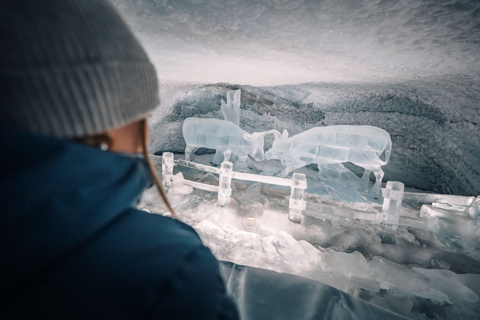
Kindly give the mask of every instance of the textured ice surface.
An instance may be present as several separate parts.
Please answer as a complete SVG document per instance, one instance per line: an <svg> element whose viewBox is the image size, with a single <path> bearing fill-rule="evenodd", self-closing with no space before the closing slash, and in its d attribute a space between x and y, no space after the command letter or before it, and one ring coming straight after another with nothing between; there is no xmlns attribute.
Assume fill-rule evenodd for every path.
<svg viewBox="0 0 480 320"><path fill-rule="evenodd" d="M428 290L432 287L432 283L428 278L416 273L404 266L398 264L386 258L375 256L370 263L370 267L375 270L376 274L379 279L381 284L381 288L387 289L393 286L406 291L417 293L422 293Z"/></svg>
<svg viewBox="0 0 480 320"><path fill-rule="evenodd" d="M376 181L374 188L378 193L384 173L380 167L389 161L392 145L389 133L379 127L365 126L328 126L313 128L289 138L286 129L282 135L276 133L272 148L266 154L266 159L279 159L286 167L283 174L313 163L317 163L321 176L327 165L336 164L335 168L328 168L335 174L340 174L338 167L343 168L341 163L350 162L365 169L365 177L369 178L371 172L375 173ZM384 153L384 159L379 158Z"/></svg>
<svg viewBox="0 0 480 320"><path fill-rule="evenodd" d="M225 159L227 162L232 153L238 156L240 160L245 161L249 154L257 160L264 160L264 133L259 133L249 134L230 121L214 119L186 118L183 124L183 135L186 144L185 155L186 160L189 160L191 153L200 148L216 149L216 154L214 159L214 163L220 163Z"/></svg>
<svg viewBox="0 0 480 320"><path fill-rule="evenodd" d="M424 276L430 280L432 284L432 288L427 292L422 295L433 300L436 300L441 302L446 301L450 303L455 302L460 302L473 303L478 301L479 297L470 289L464 284L465 280L460 276L448 270L440 270L416 268L411 268L414 272ZM446 300L443 299L444 296L448 296Z"/></svg>

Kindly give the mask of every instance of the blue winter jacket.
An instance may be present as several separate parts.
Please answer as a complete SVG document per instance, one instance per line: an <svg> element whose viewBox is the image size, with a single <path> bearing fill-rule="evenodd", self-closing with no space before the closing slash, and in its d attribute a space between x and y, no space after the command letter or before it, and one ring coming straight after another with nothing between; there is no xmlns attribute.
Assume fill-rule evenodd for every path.
<svg viewBox="0 0 480 320"><path fill-rule="evenodd" d="M176 220L137 210L135 206L141 193L151 181L144 159L102 151L77 143L0 128L0 262L0 319L238 319L236 308L226 294L216 260L191 227Z"/></svg>

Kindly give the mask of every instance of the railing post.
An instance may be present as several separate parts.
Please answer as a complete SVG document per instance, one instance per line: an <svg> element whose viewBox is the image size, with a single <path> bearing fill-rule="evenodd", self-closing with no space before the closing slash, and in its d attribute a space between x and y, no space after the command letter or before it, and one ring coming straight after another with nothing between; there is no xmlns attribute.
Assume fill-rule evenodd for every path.
<svg viewBox="0 0 480 320"><path fill-rule="evenodd" d="M232 190L231 187L231 182L233 174L233 165L230 161L225 161L221 163L219 179L218 200L218 206L222 207L229 204Z"/></svg>
<svg viewBox="0 0 480 320"><path fill-rule="evenodd" d="M294 173L292 177L291 195L289 201L289 219L296 223L300 223L302 219L302 212L306 206L304 199L304 191L307 187L306 177L304 174Z"/></svg>
<svg viewBox="0 0 480 320"><path fill-rule="evenodd" d="M170 152L164 152L162 156L162 181L163 187L167 189L172 185L173 177L174 158L174 154Z"/></svg>
<svg viewBox="0 0 480 320"><path fill-rule="evenodd" d="M398 226L400 215L400 210L404 194L404 184L400 182L394 181L387 181L386 188L382 190L382 192L384 199L382 211L377 214L377 222L380 226L383 231L383 237L387 233L391 235L394 234ZM395 241L393 237L390 237L393 238L387 241L389 242Z"/></svg>

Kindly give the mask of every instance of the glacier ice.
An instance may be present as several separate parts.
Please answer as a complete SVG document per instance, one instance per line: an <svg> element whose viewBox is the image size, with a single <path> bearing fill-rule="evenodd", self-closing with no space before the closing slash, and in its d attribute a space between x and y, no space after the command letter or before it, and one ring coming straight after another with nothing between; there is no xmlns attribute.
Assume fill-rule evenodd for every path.
<svg viewBox="0 0 480 320"><path fill-rule="evenodd" d="M230 121L216 119L186 118L183 124L183 134L186 144L185 155L185 159L189 161L191 153L197 149L202 147L217 150L213 162L218 164L224 160L228 161L231 154L237 155L241 161L247 161L248 154L260 161L264 160L264 137L267 132L249 134Z"/></svg>
<svg viewBox="0 0 480 320"><path fill-rule="evenodd" d="M291 171L312 163L317 163L321 175L326 166L336 165L334 171L344 170L342 163L349 162L365 169L364 178L368 178L371 172L375 173L376 180L373 190L379 193L383 176L381 166L386 164L390 158L392 143L389 134L385 130L370 126L354 126L342 125L313 128L289 138L286 129L282 134L275 132L275 140L271 149L266 152L266 159L280 159L285 168L283 174L287 174ZM380 158L384 152L384 161Z"/></svg>
<svg viewBox="0 0 480 320"><path fill-rule="evenodd" d="M455 302L460 302L473 303L479 300L479 297L470 289L464 285L464 280L461 276L457 275L451 271L447 270L426 269L413 267L412 270L416 273L424 276L430 280L432 284L432 288L426 293L422 295L433 300L436 300L441 302L446 301L450 303Z"/></svg>
<svg viewBox="0 0 480 320"><path fill-rule="evenodd" d="M429 290L432 286L431 281L426 277L420 274L414 272L408 268L382 257L375 256L370 263L370 267L375 270L376 274L380 281L380 288L387 289L391 287L396 287L409 292L421 293Z"/></svg>

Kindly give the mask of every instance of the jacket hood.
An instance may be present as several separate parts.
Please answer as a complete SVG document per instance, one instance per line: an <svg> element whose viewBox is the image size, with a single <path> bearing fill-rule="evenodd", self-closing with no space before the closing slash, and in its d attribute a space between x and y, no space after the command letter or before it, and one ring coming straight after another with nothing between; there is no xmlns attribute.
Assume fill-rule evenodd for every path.
<svg viewBox="0 0 480 320"><path fill-rule="evenodd" d="M142 157L103 151L74 142L17 131L9 128L0 127L0 196L2 208L0 212L0 288L0 298L5 297L23 289L62 262L63 258L82 248L106 227L120 217L126 210L135 206L142 192L152 181L145 161Z"/></svg>

